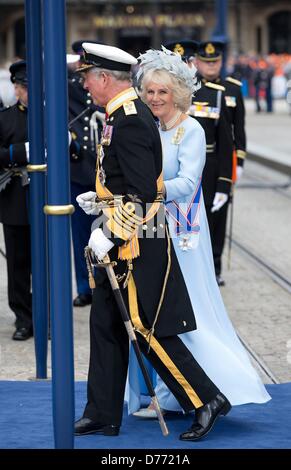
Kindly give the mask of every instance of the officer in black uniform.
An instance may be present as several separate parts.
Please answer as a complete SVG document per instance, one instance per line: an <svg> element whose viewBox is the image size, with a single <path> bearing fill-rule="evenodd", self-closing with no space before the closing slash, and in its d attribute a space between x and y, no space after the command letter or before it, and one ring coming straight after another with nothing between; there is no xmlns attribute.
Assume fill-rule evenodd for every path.
<svg viewBox="0 0 291 470"><path fill-rule="evenodd" d="M103 211L96 220L100 226L91 233L89 245L101 261L109 251L111 260L118 262L115 271L122 281L120 285L142 350L175 396L185 411L196 410L196 418L190 430L179 436L184 440L196 440L206 434L212 427L217 417L230 411L230 404L206 375L177 335L195 329L194 314L184 281L164 220L164 208L162 202L162 149L157 127L147 106L140 101L131 85L130 67L137 62L134 57L115 47L85 44L85 87L90 90L93 101L106 106L107 117L99 149L96 182L97 202L102 202ZM121 424L128 363L128 337L105 272L101 271L95 281L90 323L90 363L88 381L88 401L82 418L75 423L76 435L95 433L106 435L117 435ZM93 197L89 200L86 193L78 197L79 204L86 210L87 206L99 208ZM119 203L113 203L114 197L119 196ZM124 286L125 278L128 283Z"/></svg>
<svg viewBox="0 0 291 470"><path fill-rule="evenodd" d="M246 153L246 141L244 121L245 119L245 112L242 94L240 89L241 83L230 77L223 80L220 75L222 64L222 56L224 44L220 42L211 42L201 42L198 48L196 64L199 72L202 76L202 82L210 82L205 86L221 86L225 89L222 95L223 103L221 107L221 113L226 117L230 127L232 137L231 166L229 161L225 162L225 158L229 155L229 147L224 156L224 163L227 163L228 179L230 174L230 167L232 171L231 178L233 183L241 176L244 160ZM224 285L224 281L221 275L221 260L225 239L227 216L229 198L224 205L213 215L214 225L212 233L212 243L217 280L219 285ZM208 213L209 221L211 218L211 208ZM204 191L206 185L208 180L204 181ZM228 189L232 188L228 182ZM198 99L199 91L195 99Z"/></svg>
<svg viewBox="0 0 291 470"><path fill-rule="evenodd" d="M16 317L15 325L16 329L12 337L15 340L25 340L32 336L33 332L32 323L31 271L30 230L28 212L28 181L25 169L29 156L29 152L27 128L27 103L28 105L26 61L18 61L10 66L11 79L15 87L15 92L18 99L16 105L0 110L0 172L11 169L15 170L14 175L0 194L0 220L3 224L8 276L8 297L9 305Z"/></svg>
<svg viewBox="0 0 291 470"><path fill-rule="evenodd" d="M85 91L82 85L82 77L76 70L82 60L83 51L82 46L83 40L77 40L72 45L73 51L80 56L80 60L68 66L69 119L69 128L72 138L70 149L71 163L70 167L71 181L71 197L76 210L72 216L72 235L74 255L77 291L78 295L73 302L74 307L82 307L86 305L91 304L92 298L91 290L88 283L88 277L84 255L84 249L87 244L91 231L91 226L94 220L93 216L87 217L76 202L77 195L88 191L94 191L95 179L96 157L96 144L95 139L101 131L102 127L101 119L104 115L93 103L89 92ZM93 116L94 122L89 125ZM96 125L96 131L91 127ZM93 44L94 41L87 41Z"/></svg>
<svg viewBox="0 0 291 470"><path fill-rule="evenodd" d="M208 62L207 77L206 77L210 82L222 85L225 89L224 97L226 106L228 111L228 117L231 124L233 137L233 146L234 150L233 157L233 180L234 182L241 177L245 158L246 156L246 143L245 120L245 109L243 97L241 90L242 82L234 78L229 76L224 79L221 77L222 59L222 53L225 45L219 41L214 43L216 49L215 60ZM208 43L204 42L200 47L205 47Z"/></svg>

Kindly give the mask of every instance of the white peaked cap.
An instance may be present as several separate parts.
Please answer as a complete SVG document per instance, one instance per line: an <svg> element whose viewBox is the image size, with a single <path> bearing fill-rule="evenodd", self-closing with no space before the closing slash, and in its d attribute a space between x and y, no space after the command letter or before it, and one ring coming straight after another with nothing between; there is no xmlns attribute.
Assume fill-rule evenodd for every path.
<svg viewBox="0 0 291 470"><path fill-rule="evenodd" d="M135 57L119 48L102 44L88 43L84 42L82 46L84 50L84 68L95 67L103 68L111 70L124 71L130 71L131 66L137 64L137 60Z"/></svg>

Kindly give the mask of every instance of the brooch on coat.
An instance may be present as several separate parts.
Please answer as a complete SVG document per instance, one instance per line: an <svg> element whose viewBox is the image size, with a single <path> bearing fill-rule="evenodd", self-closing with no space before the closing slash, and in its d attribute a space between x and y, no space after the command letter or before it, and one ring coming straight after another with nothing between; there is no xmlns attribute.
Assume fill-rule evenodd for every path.
<svg viewBox="0 0 291 470"><path fill-rule="evenodd" d="M183 127L178 127L178 128L175 133L171 140L171 143L175 145L179 145L185 133L185 128Z"/></svg>

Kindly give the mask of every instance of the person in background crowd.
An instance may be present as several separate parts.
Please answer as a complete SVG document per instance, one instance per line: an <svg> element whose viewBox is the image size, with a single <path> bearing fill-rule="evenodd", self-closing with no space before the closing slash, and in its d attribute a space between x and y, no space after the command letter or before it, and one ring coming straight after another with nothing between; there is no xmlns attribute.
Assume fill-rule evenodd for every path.
<svg viewBox="0 0 291 470"><path fill-rule="evenodd" d="M256 110L258 113L262 111L261 104L261 99L265 100L266 106L266 111L269 113L273 112L272 82L272 79L274 74L274 70L270 63L262 58L257 61L256 67L253 72L253 79L255 88L255 92Z"/></svg>
<svg viewBox="0 0 291 470"><path fill-rule="evenodd" d="M28 190L28 179L25 167L29 160L29 146L28 141L27 118L28 95L27 84L26 61L18 61L10 66L11 81L14 85L17 103L10 107L2 109L0 113L0 169L5 171L13 169L14 173L11 178L2 189L0 193L0 221L3 225L8 275L8 298L9 306L16 316L15 324L16 329L11 339L21 341L26 340L33 335L31 283L31 263L30 230L28 210L29 195Z"/></svg>
<svg viewBox="0 0 291 470"><path fill-rule="evenodd" d="M82 57L83 53L82 44L83 40L78 40L72 44L72 48L75 53L75 61L73 55L69 56L68 73L69 113L69 128L72 138L70 149L71 163L70 167L71 181L71 195L72 201L75 207L75 211L72 217L72 233L76 280L77 288L77 296L72 303L76 307L82 307L92 303L92 298L91 290L88 283L88 275L84 255L84 249L87 243L91 233L91 226L95 216L87 217L76 202L77 195L81 193L94 190L94 179L96 164L96 146L98 143L98 135L102 126L101 120L104 115L100 112L95 120L97 108L93 103L89 92L84 90L81 75L76 70L82 62ZM96 41L87 41L93 43ZM94 133L94 125L96 129Z"/></svg>

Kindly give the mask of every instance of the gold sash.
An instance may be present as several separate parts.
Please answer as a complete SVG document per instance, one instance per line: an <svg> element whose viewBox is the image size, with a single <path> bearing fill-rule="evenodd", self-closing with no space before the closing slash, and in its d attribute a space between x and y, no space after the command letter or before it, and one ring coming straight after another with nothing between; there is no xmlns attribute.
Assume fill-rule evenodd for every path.
<svg viewBox="0 0 291 470"><path fill-rule="evenodd" d="M107 228L117 237L125 241L125 243L118 249L118 258L122 260L132 260L140 255L138 236L138 227L154 217L158 211L160 206L160 202L156 201L152 203L150 208L144 218L138 217L135 213L135 203L130 201L124 204L121 198L119 204L112 204L103 209L104 214L108 217L108 221L106 223ZM102 200L102 199L114 201L114 196L105 185L101 184L100 165L100 153L102 150L101 145L99 145L97 163L96 186L96 192L98 199ZM162 193L163 185L163 175L162 172L157 180L157 193Z"/></svg>

